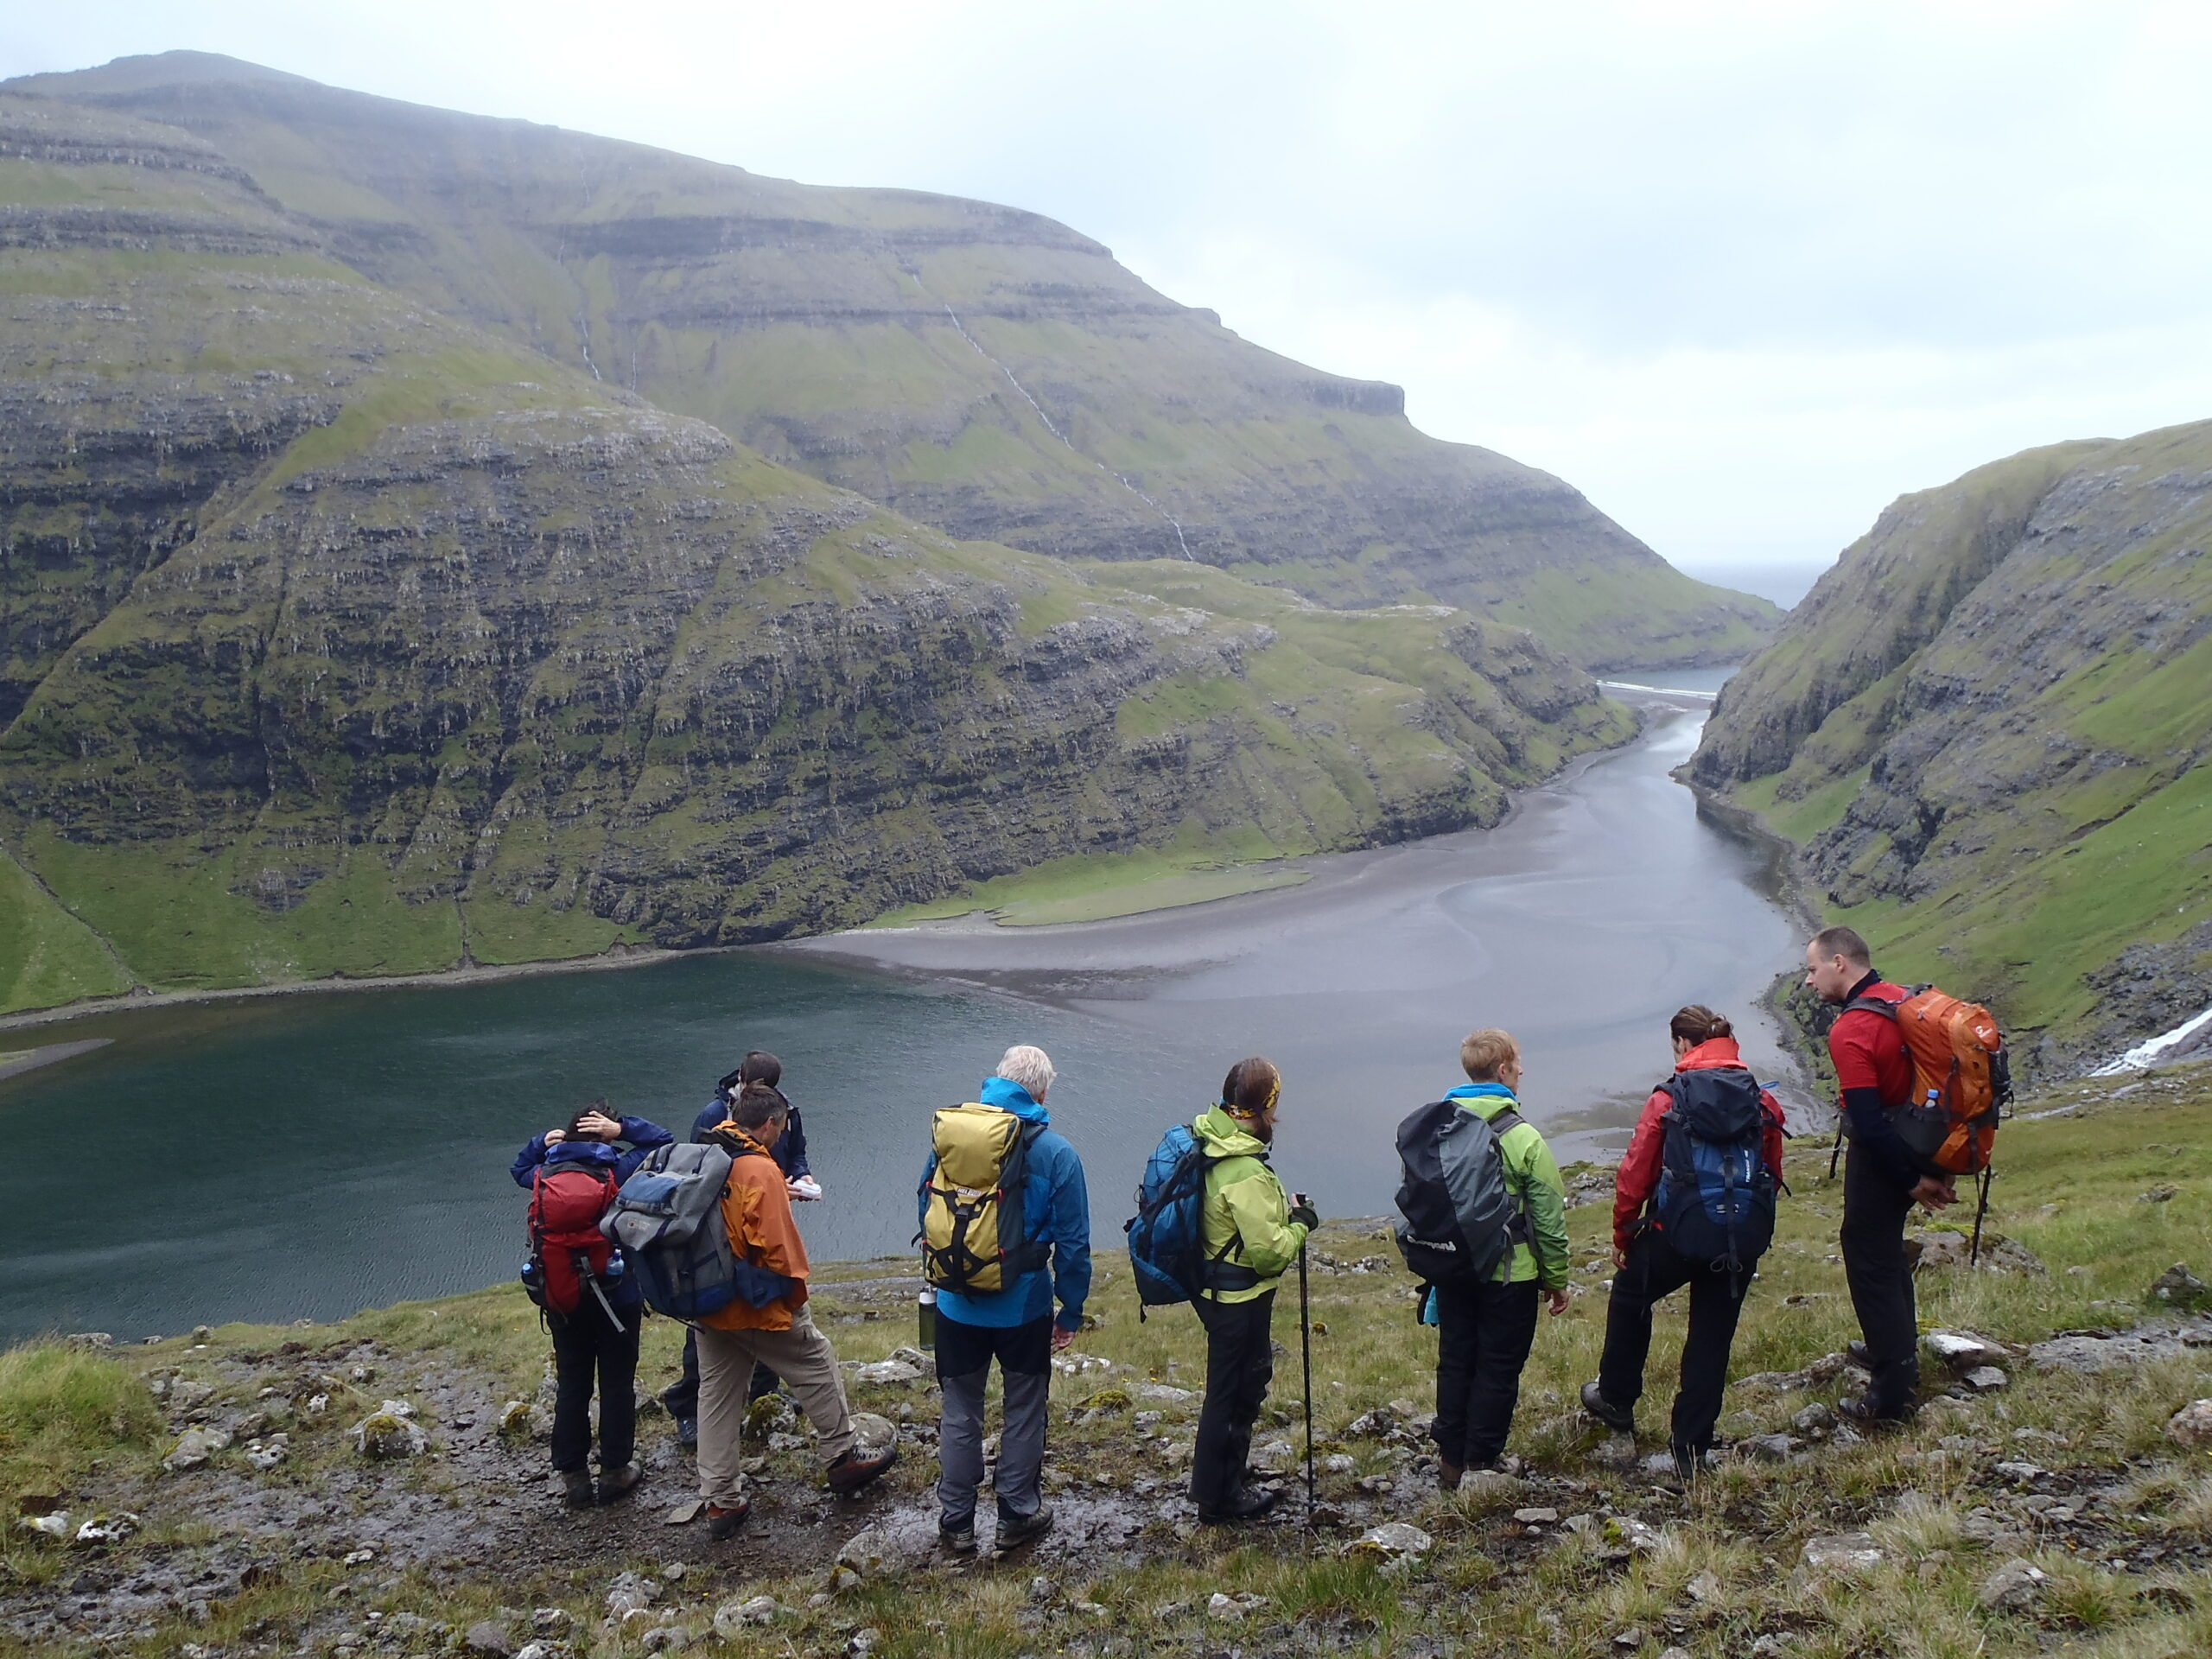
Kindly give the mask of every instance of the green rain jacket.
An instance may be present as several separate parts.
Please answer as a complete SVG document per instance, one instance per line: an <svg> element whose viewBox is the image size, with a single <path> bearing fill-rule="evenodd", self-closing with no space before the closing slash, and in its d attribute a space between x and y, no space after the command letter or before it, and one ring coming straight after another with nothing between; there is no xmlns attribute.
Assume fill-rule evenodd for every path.
<svg viewBox="0 0 2212 1659"><path fill-rule="evenodd" d="M1228 1248L1224 1262L1246 1267L1260 1277L1258 1284L1243 1290L1210 1290L1204 1294L1221 1303L1254 1300L1273 1290L1284 1272L1294 1262L1309 1230L1302 1224L1289 1220L1289 1200L1278 1178L1263 1160L1266 1145L1217 1105L1193 1122L1192 1135L1209 1154L1205 1186L1202 1240L1209 1261Z"/></svg>
<svg viewBox="0 0 2212 1659"><path fill-rule="evenodd" d="M1569 1274L1569 1242L1565 1214L1564 1184L1554 1159L1541 1133L1525 1120L1500 1137L1499 1148L1509 1185L1522 1198L1535 1244L1516 1242L1510 1257L1510 1280L1503 1266L1499 1277L1515 1284L1536 1279L1546 1291L1566 1288ZM1489 1122L1508 1108L1519 1109L1516 1096L1502 1084L1484 1083L1456 1087L1446 1096Z"/></svg>

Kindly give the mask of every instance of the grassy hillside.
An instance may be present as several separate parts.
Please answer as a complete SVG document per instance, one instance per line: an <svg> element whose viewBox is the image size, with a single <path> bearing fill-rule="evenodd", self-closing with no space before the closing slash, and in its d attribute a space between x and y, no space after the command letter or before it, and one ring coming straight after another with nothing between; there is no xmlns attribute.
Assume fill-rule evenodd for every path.
<svg viewBox="0 0 2212 1659"><path fill-rule="evenodd" d="M548 1350L514 1286L312 1327L232 1328L99 1355L41 1344L0 1357L0 1478L73 1527L128 1510L141 1529L118 1544L75 1547L16 1529L0 1544L0 1652L77 1651L114 1639L137 1651L445 1652L487 1620L505 1640L618 1656L718 1639L738 1654L1124 1655L1174 1652L1557 1655L2018 1659L2057 1649L2091 1659L2181 1659L2212 1646L2212 1477L2165 1425L2212 1385L2212 1326L2147 1296L2170 1263L2212 1264L2212 1079L2202 1066L2042 1096L2002 1135L1993 1228L2032 1254L2042 1272L1921 1271L1923 1319L1992 1342L2002 1385L1974 1387L1928 1359L1929 1406L1906 1431L1863 1441L1833 1426L1853 1325L1834 1243L1840 1198L1818 1148L1796 1149L1778 1239L1747 1295L1722 1431L1736 1447L1688 1492L1637 1462L1661 1448L1683 1313L1663 1304L1634 1447L1607 1440L1574 1407L1602 1344L1609 1213L1602 1202L1571 1211L1576 1299L1539 1331L1510 1448L1520 1471L1439 1498L1417 1425L1431 1404L1435 1337L1412 1321L1408 1282L1371 1222L1332 1224L1313 1246L1313 1414L1324 1510L1304 1527L1295 1293L1278 1302L1274 1331L1287 1349L1255 1443L1257 1461L1291 1471L1276 1515L1246 1530L1196 1529L1181 1496L1204 1348L1185 1308L1138 1321L1124 1264L1103 1253L1088 1327L1054 1384L1046 1483L1061 1523L1044 1541L1005 1558L950 1562L932 1550L935 1403L923 1379L849 1384L905 1453L884 1485L856 1501L827 1498L803 1433L763 1412L753 1521L727 1546L661 1518L692 1482L664 1417L645 1423L645 1485L626 1506L567 1515L551 1499L529 1421ZM911 1264L897 1261L825 1270L814 1306L844 1359L877 1361L913 1337ZM412 1408L435 1456L379 1465L353 1452L344 1431L389 1397ZM1369 1528L1398 1521L1429 1535L1422 1560L1393 1572L1348 1547ZM162 1473L158 1464L188 1426L232 1435L200 1468ZM650 1321L641 1387L674 1378L679 1332ZM618 1624L605 1599L628 1571L654 1586L646 1610ZM1856 1562L1815 1565L1807 1545L1855 1532ZM2018 1561L2044 1575L2009 1601L1990 1589ZM287 1445L273 1468L249 1464L281 1433ZM2138 1325L2159 1342L2098 1341Z"/></svg>
<svg viewBox="0 0 2212 1659"><path fill-rule="evenodd" d="M2030 452L1899 504L1840 562L1777 640L1726 689L1691 771L1799 843L1830 916L1861 928L1895 976L1934 980L1990 1002L2025 1036L2036 1063L2066 1066L2171 1027L2212 1001L2212 797L2201 763L2212 740L2212 571L2202 553L2212 531L2212 423Z"/></svg>
<svg viewBox="0 0 2212 1659"><path fill-rule="evenodd" d="M1185 561L1097 565L947 537L364 276L205 143L125 115L0 95L0 201L35 232L0 251L0 1012L144 988L223 988L756 939L845 925L1046 862L1203 849L1212 859L1344 848L1497 819L1508 791L1630 730L1584 675L1522 632L1443 607L1341 613Z"/></svg>
<svg viewBox="0 0 2212 1659"><path fill-rule="evenodd" d="M817 188L584 134L401 105L198 54L175 53L8 83L10 91L146 118L193 133L338 257L383 284L667 409L705 420L767 456L952 534L1068 556L1189 559L1259 575L1338 604L1435 599L1529 626L1579 664L1611 666L1736 660L1772 628L1771 605L1685 579L1559 480L1485 450L1426 438L1405 420L1397 387L1334 377L1275 356L1150 289L1087 237L1030 213L911 191Z"/></svg>

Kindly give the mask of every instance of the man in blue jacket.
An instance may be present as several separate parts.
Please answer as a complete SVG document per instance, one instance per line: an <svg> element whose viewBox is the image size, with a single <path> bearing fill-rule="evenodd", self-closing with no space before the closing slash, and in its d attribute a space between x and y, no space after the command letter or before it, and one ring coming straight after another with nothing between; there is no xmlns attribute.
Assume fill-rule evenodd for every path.
<svg viewBox="0 0 2212 1659"><path fill-rule="evenodd" d="M611 1502L633 1489L641 1473L634 1459L635 1380L644 1298L636 1277L625 1272L600 1286L617 1319L610 1321L595 1298L588 1298L574 1314L550 1321L557 1387L551 1450L552 1467L562 1478L565 1500L572 1504L588 1503L594 1495L588 1464L592 1435L589 1411L595 1380L601 1403L599 1502ZM525 1143L510 1170L518 1185L530 1190L539 1169L582 1168L621 1183L650 1152L674 1141L669 1131L639 1116L608 1116L603 1099L583 1109L567 1127L547 1131Z"/></svg>
<svg viewBox="0 0 2212 1659"><path fill-rule="evenodd" d="M1051 1357L1070 1346L1081 1324L1090 1280L1090 1224L1084 1171L1073 1147L1050 1128L1045 1102L1056 1072L1046 1053L1033 1046L1010 1047L979 1093L979 1103L1010 1112L1039 1129L1030 1144L1024 1198L1024 1239L1048 1261L988 1295L940 1289L937 1304L936 1360L943 1398L939 1437L940 1543L955 1554L976 1550L974 1515L982 1474L984 1396L989 1363L997 1358L1002 1376L1004 1419L994 1486L998 1508L997 1547L1002 1552L1044 1535L1054 1518L1040 1491ZM923 1172L918 1208L925 1212L937 1160L933 1151Z"/></svg>
<svg viewBox="0 0 2212 1659"><path fill-rule="evenodd" d="M704 1144L729 1115L733 1103L745 1084L758 1082L779 1089L782 1070L779 1058L765 1050L748 1051L738 1069L720 1080L712 1096L696 1119L689 1139L694 1143ZM680 1380L663 1391L660 1400L676 1423L680 1445L696 1447L701 1377L696 1332L687 1330ZM823 1190L810 1173L804 1128L797 1106L789 1108L785 1131L772 1152L794 1202L819 1200ZM755 1363L748 1398L756 1400L777 1389L779 1376L765 1363Z"/></svg>

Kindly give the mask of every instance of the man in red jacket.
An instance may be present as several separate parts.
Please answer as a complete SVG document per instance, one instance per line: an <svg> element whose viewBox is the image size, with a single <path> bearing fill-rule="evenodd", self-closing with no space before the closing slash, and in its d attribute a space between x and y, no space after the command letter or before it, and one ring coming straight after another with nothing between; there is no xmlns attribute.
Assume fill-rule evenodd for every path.
<svg viewBox="0 0 2212 1659"><path fill-rule="evenodd" d="M1916 1202L1938 1210L1956 1201L1953 1179L1929 1172L1899 1137L1890 1114L1911 1102L1915 1071L1895 1018L1858 1002L1901 1003L1909 993L1874 972L1867 942L1850 927L1823 929L1807 945L1807 986L1827 1002L1843 1007L1827 1039L1837 1079L1843 1128L1848 1138L1840 1245L1853 1306L1862 1328L1872 1382L1864 1397L1839 1402L1839 1412L1862 1426L1889 1426L1908 1420L1916 1409L1918 1378L1916 1316L1911 1273L1904 1249L1904 1226Z"/></svg>
<svg viewBox="0 0 2212 1659"><path fill-rule="evenodd" d="M1633 1433L1633 1408L1641 1395L1656 1301L1688 1284L1690 1293L1688 1320L1669 1441L1678 1471L1693 1477L1711 1446L1723 1401L1732 1340L1752 1263L1733 1271L1677 1252L1653 1211L1663 1173L1667 1117L1676 1103L1673 1092L1663 1084L1649 1096L1617 1175L1613 1254L1618 1273L1612 1283L1599 1378L1582 1388L1582 1403L1592 1417L1622 1432ZM1723 1069L1745 1073L1730 1020L1701 1005L1690 1005L1675 1014L1669 1026L1677 1074ZM1770 1093L1760 1089L1760 1156L1770 1178L1780 1185L1784 1141L1784 1115Z"/></svg>

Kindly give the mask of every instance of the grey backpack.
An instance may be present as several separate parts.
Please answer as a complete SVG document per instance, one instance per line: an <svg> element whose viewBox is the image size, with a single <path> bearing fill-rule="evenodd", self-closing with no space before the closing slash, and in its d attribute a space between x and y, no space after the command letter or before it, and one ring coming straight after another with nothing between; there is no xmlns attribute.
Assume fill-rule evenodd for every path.
<svg viewBox="0 0 2212 1659"><path fill-rule="evenodd" d="M1468 1284L1490 1281L1513 1245L1530 1237L1522 1199L1510 1189L1498 1141L1522 1120L1510 1108L1489 1122L1450 1099L1426 1105L1402 1122L1396 1135L1404 1173L1395 1200L1403 1217L1395 1238L1409 1269L1431 1284Z"/></svg>
<svg viewBox="0 0 2212 1659"><path fill-rule="evenodd" d="M600 1224L601 1230L622 1249L650 1306L666 1316L690 1322L724 1307L739 1297L739 1266L730 1248L721 1206L728 1185L731 1157L721 1146L680 1142L654 1149L622 1185Z"/></svg>

